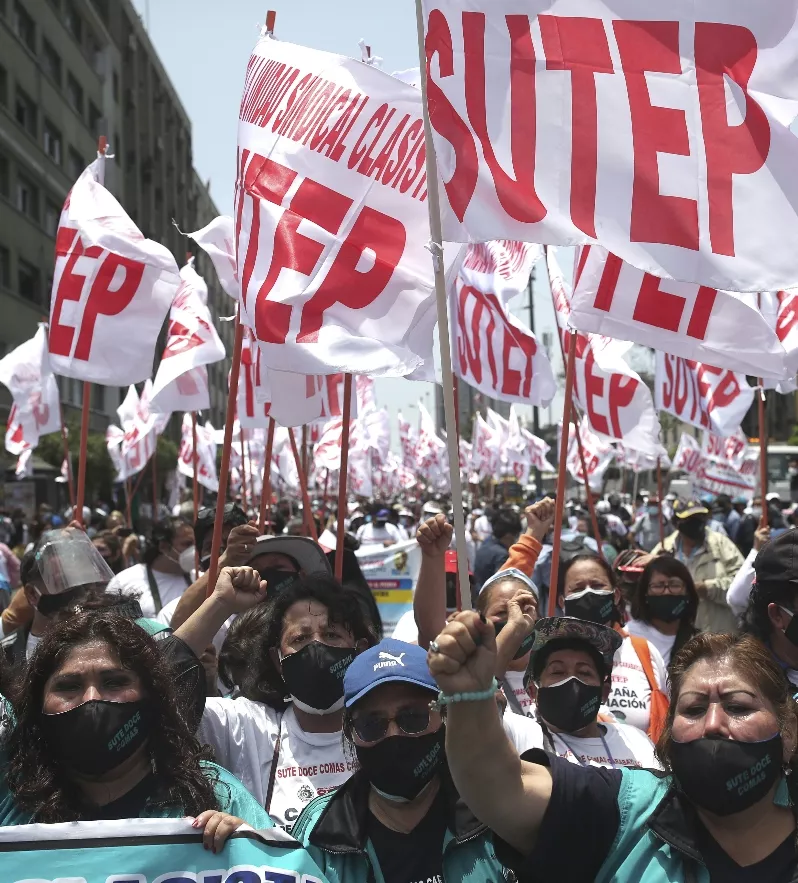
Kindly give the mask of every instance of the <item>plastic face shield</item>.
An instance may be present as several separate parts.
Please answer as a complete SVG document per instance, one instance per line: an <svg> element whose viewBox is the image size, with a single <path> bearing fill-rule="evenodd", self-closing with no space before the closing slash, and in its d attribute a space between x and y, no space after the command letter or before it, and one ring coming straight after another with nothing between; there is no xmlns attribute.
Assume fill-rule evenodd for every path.
<svg viewBox="0 0 798 883"><path fill-rule="evenodd" d="M97 586L105 586L115 575L87 535L81 529L68 529L46 531L36 557L37 563L44 586L44 593L50 595L61 595L82 587Z"/></svg>

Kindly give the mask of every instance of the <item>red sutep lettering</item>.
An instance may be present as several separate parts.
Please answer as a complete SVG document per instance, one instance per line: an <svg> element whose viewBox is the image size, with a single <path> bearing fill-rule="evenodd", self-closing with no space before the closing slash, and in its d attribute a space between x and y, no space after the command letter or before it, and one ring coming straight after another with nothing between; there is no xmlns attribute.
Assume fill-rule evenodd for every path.
<svg viewBox="0 0 798 883"><path fill-rule="evenodd" d="M779 306L776 327L776 331L779 341L783 343L787 338L795 326L798 321L798 295L779 292L778 296L779 302Z"/></svg>

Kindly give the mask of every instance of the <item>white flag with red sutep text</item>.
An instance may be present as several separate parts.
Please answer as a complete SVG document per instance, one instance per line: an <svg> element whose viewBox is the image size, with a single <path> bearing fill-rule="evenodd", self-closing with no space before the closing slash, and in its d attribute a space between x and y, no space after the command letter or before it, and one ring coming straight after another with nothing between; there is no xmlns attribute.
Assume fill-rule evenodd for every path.
<svg viewBox="0 0 798 883"><path fill-rule="evenodd" d="M255 348L253 358L260 358L260 369L268 377L267 382L256 386L255 391L256 401L269 395L271 407L270 414L280 425L294 427L301 426L319 420L326 421L343 413L344 374L320 375L303 375L264 367L262 358ZM353 418L357 413L357 402L353 395L351 405L350 414Z"/></svg>
<svg viewBox="0 0 798 883"><path fill-rule="evenodd" d="M574 389L574 397L584 412L593 431L611 440L619 441L642 453L658 456L666 453L660 442L660 426L650 391L636 372L631 369L623 357L631 347L629 343L582 332L572 335L568 332L571 319L571 292L561 273L553 249L549 248L547 254L550 283L559 330L566 355L571 344L576 346Z"/></svg>
<svg viewBox="0 0 798 883"><path fill-rule="evenodd" d="M539 245L517 242L496 241L483 244L473 244L463 251L460 262L454 265L447 280L454 371L462 380L492 398L511 402L547 406L556 394L556 384L549 359L532 332L509 312L509 301L526 289L533 267L544 252Z"/></svg>
<svg viewBox="0 0 798 883"><path fill-rule="evenodd" d="M624 339L679 356L737 371L781 379L794 373L798 365L798 350L788 352L773 326L759 310L757 296L721 291L702 286L659 279L634 268L597 245L580 249L575 265L575 280L571 319L573 326L583 331Z"/></svg>
<svg viewBox="0 0 798 883"><path fill-rule="evenodd" d="M426 248L429 238L423 119L421 92L374 68L347 58L263 37L256 45L248 65L239 118L235 229L244 321L254 330L268 367L305 374L352 373L403 377L431 360L435 307L432 260Z"/></svg>
<svg viewBox="0 0 798 883"><path fill-rule="evenodd" d="M444 455L446 451L446 443L438 436L433 419L424 405L419 401L418 406L420 414L419 433L416 451L417 467L419 473L432 480L442 473L444 468Z"/></svg>
<svg viewBox="0 0 798 883"><path fill-rule="evenodd" d="M734 291L773 291L786 288L798 281L798 180L798 141L790 130L798 104L795 43L798 38L797 0L770 0L766 7L746 0L652 2L634 0L423 0L430 118L440 174L444 240L464 242L503 239L566 245L599 241L627 262L656 275Z"/></svg>
<svg viewBox="0 0 798 883"><path fill-rule="evenodd" d="M782 394L789 394L798 391L798 367L795 363L795 357L798 352L798 288L793 290L762 294L759 298L759 306L767 322L775 331L778 338L786 353L788 374L778 382L764 377L764 389L773 389Z"/></svg>
<svg viewBox="0 0 798 883"><path fill-rule="evenodd" d="M203 425L197 423L196 431L197 441L197 481L211 492L218 492L219 484L216 466L216 445L214 439L214 430L210 423ZM194 470L194 444L192 422L192 417L190 413L186 413L183 418L181 442L178 460L178 472L183 475L193 480Z"/></svg>
<svg viewBox="0 0 798 883"><path fill-rule="evenodd" d="M226 294L237 301L240 296L240 287L237 268L235 246L235 222L230 216L220 216L198 231L187 235L199 245L209 256L213 264L222 287Z"/></svg>
<svg viewBox="0 0 798 883"><path fill-rule="evenodd" d="M535 436L527 430L522 428L521 432L524 439L529 448L531 460L531 466L545 472L552 472L556 471L554 467L548 459L547 456L552 447L542 439Z"/></svg>
<svg viewBox="0 0 798 883"><path fill-rule="evenodd" d="M582 465L582 457L579 450L579 443L573 426L569 434L566 464L567 470L576 481L582 483L588 482L591 490L598 492L602 491L605 473L615 456L615 448L592 430L586 417L579 423L579 430L584 458L584 471ZM562 428L560 424L560 433Z"/></svg>
<svg viewBox="0 0 798 883"><path fill-rule="evenodd" d="M165 414L174 411L204 411L210 408L207 371L198 371L209 364L225 358L225 348L214 326L207 303L208 291L206 283L193 268L193 257L180 271L181 284L171 307L167 341L152 388L152 408Z"/></svg>
<svg viewBox="0 0 798 883"><path fill-rule="evenodd" d="M720 436L708 431L702 432L701 449L702 456L708 460L724 464L735 470L742 468L742 464L749 456L749 450L748 439L739 428L735 433L727 437Z"/></svg>
<svg viewBox="0 0 798 883"><path fill-rule="evenodd" d="M402 456L402 463L405 468L411 469L415 469L417 464L416 453L417 441L415 431L409 422L405 420L399 411L398 416L399 439Z"/></svg>
<svg viewBox="0 0 798 883"><path fill-rule="evenodd" d="M714 458L709 458L704 455L700 444L696 439L682 432L680 443L673 461L673 469L685 472L690 476L693 494L706 494L751 495L758 484L759 455L748 452L738 468Z"/></svg>
<svg viewBox="0 0 798 883"><path fill-rule="evenodd" d="M473 437L472 460L472 469L482 477L498 477L501 457L501 441L500 432L490 426L479 412L475 418Z"/></svg>
<svg viewBox="0 0 798 883"><path fill-rule="evenodd" d="M237 399L237 408L239 424L246 429L261 427L268 427L271 407L271 389L269 383L269 374L262 365L260 351L253 339L251 331L245 327L243 337Z"/></svg>
<svg viewBox="0 0 798 883"><path fill-rule="evenodd" d="M683 422L707 430L724 437L732 435L738 430L743 419L754 401L755 389L749 386L745 375L656 351L655 356L655 397L657 408L673 415Z"/></svg>
<svg viewBox="0 0 798 883"><path fill-rule="evenodd" d="M180 284L179 270L173 257L166 247L143 236L119 203L102 184L105 159L100 157L85 170L73 187L63 208L56 239L56 261L50 309L49 351L52 368L57 374L111 386L123 386L145 380L151 374L156 343L167 312Z"/></svg>
<svg viewBox="0 0 798 883"><path fill-rule="evenodd" d="M125 399L118 410L124 436L118 446L121 465L115 480L122 481L140 472L157 450L157 438L164 430L171 415L158 413L151 409L152 380L147 380L139 398L135 386L131 385ZM107 434L107 442L115 441L115 437L110 440Z"/></svg>

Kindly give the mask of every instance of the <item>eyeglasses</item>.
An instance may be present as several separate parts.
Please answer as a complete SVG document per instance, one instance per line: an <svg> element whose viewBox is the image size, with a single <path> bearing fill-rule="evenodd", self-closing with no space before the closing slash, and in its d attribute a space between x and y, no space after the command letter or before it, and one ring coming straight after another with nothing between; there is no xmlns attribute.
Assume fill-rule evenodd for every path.
<svg viewBox="0 0 798 883"><path fill-rule="evenodd" d="M650 583L648 587L648 593L654 595L661 595L666 594L679 595L685 590L685 583L681 579L675 578L666 582Z"/></svg>
<svg viewBox="0 0 798 883"><path fill-rule="evenodd" d="M395 717L391 717L372 714L367 714L352 719L352 725L357 735L364 743L373 743L385 738L392 720L404 734L413 736L422 733L430 726L430 707L400 709Z"/></svg>

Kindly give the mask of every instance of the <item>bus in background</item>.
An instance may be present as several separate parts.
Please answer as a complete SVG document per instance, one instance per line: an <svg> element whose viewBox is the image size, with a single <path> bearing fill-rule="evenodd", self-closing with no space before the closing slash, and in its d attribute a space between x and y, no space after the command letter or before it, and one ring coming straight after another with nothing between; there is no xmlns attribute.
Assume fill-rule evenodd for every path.
<svg viewBox="0 0 798 883"><path fill-rule="evenodd" d="M778 493L782 501L789 501L798 502L798 445L792 445L777 443L768 444L767 455L768 493ZM749 446L750 455L759 457L759 445L752 442Z"/></svg>

